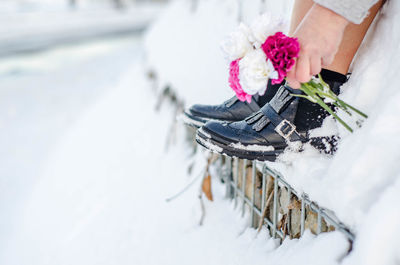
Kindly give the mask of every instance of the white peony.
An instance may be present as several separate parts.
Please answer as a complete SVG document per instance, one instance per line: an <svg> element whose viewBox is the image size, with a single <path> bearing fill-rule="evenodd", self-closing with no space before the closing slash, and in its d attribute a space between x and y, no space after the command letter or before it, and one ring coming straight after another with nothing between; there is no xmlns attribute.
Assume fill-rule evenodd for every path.
<svg viewBox="0 0 400 265"><path fill-rule="evenodd" d="M265 13L258 17L252 22L251 27L252 34L250 36L250 40L256 48L260 48L267 38L269 36L273 35L277 32L281 31L282 32L286 31L287 26L283 19L273 16L267 13Z"/></svg>
<svg viewBox="0 0 400 265"><path fill-rule="evenodd" d="M253 95L257 94L262 95L264 94L268 83L268 79L278 79L278 74L275 70L270 60L267 60L265 53L261 49L257 49L250 52L245 55L239 62L239 77L240 83L244 92L248 94Z"/></svg>
<svg viewBox="0 0 400 265"><path fill-rule="evenodd" d="M232 32L228 37L228 38L221 43L221 47L229 61L233 61L243 57L249 52L253 50L253 46L249 39L252 33L248 26L242 23L241 23L236 31Z"/></svg>

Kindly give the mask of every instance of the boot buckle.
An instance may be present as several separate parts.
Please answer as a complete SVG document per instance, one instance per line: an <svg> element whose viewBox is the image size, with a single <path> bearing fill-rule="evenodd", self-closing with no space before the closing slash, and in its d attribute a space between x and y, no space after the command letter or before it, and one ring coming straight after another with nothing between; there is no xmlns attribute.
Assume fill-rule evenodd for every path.
<svg viewBox="0 0 400 265"><path fill-rule="evenodd" d="M286 140L290 138L291 135L295 132L296 128L297 127L288 121L289 120L284 119L276 126L275 131Z"/></svg>

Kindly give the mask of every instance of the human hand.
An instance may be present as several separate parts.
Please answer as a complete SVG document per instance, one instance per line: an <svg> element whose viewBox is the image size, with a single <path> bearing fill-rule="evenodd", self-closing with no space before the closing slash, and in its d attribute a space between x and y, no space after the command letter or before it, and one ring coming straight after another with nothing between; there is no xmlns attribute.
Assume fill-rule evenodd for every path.
<svg viewBox="0 0 400 265"><path fill-rule="evenodd" d="M300 83L308 82L311 78L311 76L318 74L321 70L322 67L327 67L333 62L335 55L339 48L345 28L350 23L345 18L328 9L317 4L314 4L305 16L294 33L293 37L297 37L300 44L300 52L295 64L287 75L287 79L291 88L300 88Z"/></svg>

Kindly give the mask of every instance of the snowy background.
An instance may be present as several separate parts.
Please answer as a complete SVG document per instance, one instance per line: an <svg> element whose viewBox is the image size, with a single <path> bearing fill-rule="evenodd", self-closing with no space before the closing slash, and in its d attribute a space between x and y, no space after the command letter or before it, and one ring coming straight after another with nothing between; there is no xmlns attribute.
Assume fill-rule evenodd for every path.
<svg viewBox="0 0 400 265"><path fill-rule="evenodd" d="M400 264L400 191L399 110L400 90L395 81L400 58L400 22L396 17L400 9L400 2L389 1L370 32L353 66L352 77L344 88L343 98L366 111L370 117L352 136L341 130L342 140L339 151L333 158L321 156L309 150L304 155L285 154L280 163L271 164L299 191L306 191L313 200L334 212L358 234L352 253L344 258L348 245L344 237L336 232L314 236L307 231L300 240L285 240L281 246L264 232L257 234L223 196L223 188L214 177L213 182L214 203L206 201L205 223L200 227L199 178L204 166L204 153L194 153L185 139L185 130L180 124L176 129L171 146L170 128L175 124L175 106L168 101L157 107L157 91L170 85L186 106L195 103L219 103L232 95L226 84L227 67L219 48L220 40L237 25L239 17L248 22L262 11L273 11L289 19L292 1L231 0L173 1L166 5L160 2L124 1L125 8L116 8L111 1L81 0L74 9L65 1L22 1L2 0L0 4L0 94L0 239L0 264L286 264ZM194 185L183 195L167 204L166 200L193 181ZM149 69L157 75L157 87L145 77ZM147 33L142 30L151 24Z"/></svg>

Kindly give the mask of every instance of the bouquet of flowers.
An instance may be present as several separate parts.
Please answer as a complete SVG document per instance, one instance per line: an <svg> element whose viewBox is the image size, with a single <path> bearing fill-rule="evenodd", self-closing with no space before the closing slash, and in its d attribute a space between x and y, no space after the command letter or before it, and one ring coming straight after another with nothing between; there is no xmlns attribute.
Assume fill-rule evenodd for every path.
<svg viewBox="0 0 400 265"><path fill-rule="evenodd" d="M279 84L286 78L287 74L295 64L295 60L298 56L300 51L300 45L296 38L289 37L282 33L284 30L285 24L282 19L274 18L268 14L264 14L256 19L249 27L242 23L222 44L222 48L230 62L229 77L229 82L230 86L236 94L239 100L251 102L252 95L258 94L262 96L266 91L268 80L271 79L272 84ZM339 117L327 104L328 102L341 109L346 113L350 115L354 112L367 119L367 115L341 100L330 90L329 85L325 83L319 74L318 78L314 76L309 82L301 84L301 89L305 95L294 95L296 96L303 97L313 102L318 104L333 116L348 130L352 132L352 128Z"/></svg>

